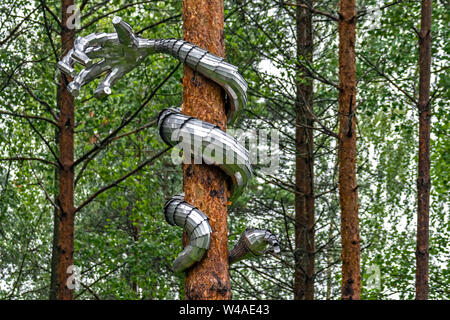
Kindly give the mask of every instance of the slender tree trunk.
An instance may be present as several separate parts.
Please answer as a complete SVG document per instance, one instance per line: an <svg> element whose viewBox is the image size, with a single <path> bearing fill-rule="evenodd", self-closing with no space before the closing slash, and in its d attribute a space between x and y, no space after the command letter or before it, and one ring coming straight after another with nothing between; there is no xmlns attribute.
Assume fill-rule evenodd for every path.
<svg viewBox="0 0 450 320"><path fill-rule="evenodd" d="M332 280L332 268L331 266L333 262L333 253L332 248L328 248L326 251L327 261L327 266L326 277L327 281L326 282L326 300L331 300ZM328 241L331 241L333 234L334 224L330 223L328 235Z"/></svg>
<svg viewBox="0 0 450 320"><path fill-rule="evenodd" d="M201 262L197 263L188 271L185 281L185 299L199 300L206 299L231 299L231 294L228 267L227 237L228 233L227 222L227 186L224 173L215 166L186 164L183 167L183 176L185 199L195 205L209 217L212 231L210 248ZM224 13L223 0L200 1L196 0L183 0L183 23L184 39L205 49L221 57L225 57L224 32ZM216 84L198 74L194 74L193 70L185 66L183 81L183 113L194 116L200 119L217 125L222 129L226 129L225 99L223 90ZM185 246L188 239L185 235L184 240Z"/></svg>
<svg viewBox="0 0 450 320"><path fill-rule="evenodd" d="M296 174L295 215L295 262L297 267L294 276L294 300L310 300L314 299L314 210L314 202L313 139L313 120L309 110L313 112L313 80L307 76L307 70L301 64L298 69L296 109ZM312 6L312 0L297 0L296 14L297 32L297 54L299 61L305 60L311 63L313 51L313 39L312 16L311 11L299 5Z"/></svg>
<svg viewBox="0 0 450 320"><path fill-rule="evenodd" d="M418 201L417 230L416 265L416 300L424 300L428 299L429 257L429 214L430 192L431 185L430 178L430 140L431 118L430 96L431 56L431 26L432 4L432 0L423 0L421 8L421 29L419 35L419 100L418 104L419 114L419 156L417 185Z"/></svg>
<svg viewBox="0 0 450 320"><path fill-rule="evenodd" d="M60 209L58 213L57 256L57 299L65 300L69 300L73 299L73 289L67 288L67 281L71 274L68 274L68 267L73 265L74 235L74 171L73 167L74 157L74 99L66 88L66 86L72 79L62 74L60 80L59 103L60 110L59 127L60 131L59 140L59 148L60 156L58 202ZM64 55L73 47L74 41L74 30L67 28L67 22L70 15L67 11L68 7L74 4L74 0L62 0L61 4L62 18L61 40L62 48L62 54Z"/></svg>
<svg viewBox="0 0 450 320"><path fill-rule="evenodd" d="M130 224L132 231L132 240L135 248L138 244L141 233L141 224L139 219L133 219L132 217L128 217L128 223ZM137 281L133 279L134 273L132 270L132 266L130 266L131 287L132 291L136 293L137 297L140 297L139 292L139 287ZM136 139L138 142L136 149L138 163L141 163L142 159L142 149L141 151L142 140L140 135L136 135ZM134 265L139 265L139 255L133 249L132 256L133 254ZM139 181L139 185L143 183L142 178L140 175L135 178ZM132 213L132 210L129 210L130 214Z"/></svg>
<svg viewBox="0 0 450 320"><path fill-rule="evenodd" d="M58 243L59 219L59 213L56 207L53 211L53 220L54 224L53 229L52 249L51 264L50 263L51 271L50 281L49 296L49 300L56 300L57 296L58 271L58 249L57 251ZM54 174L54 190L58 189L57 188L58 178L59 169L55 167ZM58 145L59 141L59 128L55 128L55 141ZM58 202L58 194L55 190L55 198L54 200L57 205ZM59 85L57 88L57 100L59 103Z"/></svg>
<svg viewBox="0 0 450 320"><path fill-rule="evenodd" d="M339 120L340 124L339 131L339 188L341 213L342 271L342 299L360 299L360 244L358 210L358 188L356 178L356 165L357 161L356 146L356 64L355 51L356 29L356 0L339 0L339 18L338 22L339 42Z"/></svg>

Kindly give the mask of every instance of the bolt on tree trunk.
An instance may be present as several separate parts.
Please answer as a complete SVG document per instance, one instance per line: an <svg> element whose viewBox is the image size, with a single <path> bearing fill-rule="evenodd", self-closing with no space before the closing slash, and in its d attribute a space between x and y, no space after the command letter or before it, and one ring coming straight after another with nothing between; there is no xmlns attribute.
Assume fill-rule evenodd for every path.
<svg viewBox="0 0 450 320"><path fill-rule="evenodd" d="M339 35L339 120L340 124L339 131L339 188L341 215L342 269L342 299L360 299L360 244L358 210L358 189L356 177L356 164L357 160L356 147L356 64L355 51L356 29L356 0L340 0L339 7L338 31Z"/></svg>
<svg viewBox="0 0 450 320"><path fill-rule="evenodd" d="M296 123L296 178L295 211L295 263L297 267L294 276L294 300L314 300L314 270L315 266L314 257L314 202L313 139L313 119L309 111L313 110L313 80L307 77L307 69L303 67L304 63L300 63L297 74ZM313 45L312 12L300 5L312 6L312 0L297 0L296 12L297 34L297 57L299 61L305 60L312 63Z"/></svg>
<svg viewBox="0 0 450 320"><path fill-rule="evenodd" d="M431 118L430 96L431 56L431 26L432 4L432 0L423 0L421 7L421 29L419 33L419 99L418 103L419 115L419 157L418 168L417 191L418 202L417 223L416 265L416 300L424 300L428 299L429 257L429 216L430 194L431 183L430 178L430 140Z"/></svg>
<svg viewBox="0 0 450 320"><path fill-rule="evenodd" d="M228 234L227 219L227 187L225 174L215 166L186 164L183 167L183 182L186 201L195 205L209 217L212 230L210 247L202 260L194 265L188 272L185 281L185 297L192 300L215 299L231 299L230 284L228 266L227 238ZM225 57L224 32L224 13L223 0L200 1L196 0L183 0L183 23L184 39L207 50L216 55ZM185 66L183 81L183 113L194 116L200 119L215 124L225 131L226 127L225 101L223 90L216 84ZM185 235L184 244L186 245L188 240Z"/></svg>

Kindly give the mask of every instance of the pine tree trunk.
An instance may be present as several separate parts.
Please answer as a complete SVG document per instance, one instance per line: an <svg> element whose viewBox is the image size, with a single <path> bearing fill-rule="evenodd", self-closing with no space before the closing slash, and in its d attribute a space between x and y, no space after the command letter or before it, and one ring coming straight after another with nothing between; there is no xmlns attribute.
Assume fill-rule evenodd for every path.
<svg viewBox="0 0 450 320"><path fill-rule="evenodd" d="M360 299L360 248L358 206L358 188L356 178L356 165L357 161L356 146L356 64L355 51L356 29L356 0L339 0L339 18L338 22L339 42L339 120L340 124L339 131L339 188L341 213L342 271L342 299Z"/></svg>
<svg viewBox="0 0 450 320"><path fill-rule="evenodd" d="M230 283L228 270L227 231L227 187L224 173L215 166L186 164L183 167L183 178L185 199L199 208L209 217L212 231L210 248L205 255L201 262L197 263L188 271L185 281L185 297L192 300L215 299L231 299ZM200 1L196 0L183 0L183 23L184 39L207 50L216 55L225 57L224 32L224 13L223 0ZM217 125L222 129L226 129L225 99L223 90L216 84L198 74L194 74L193 70L185 65L183 81L183 113L194 116L200 119ZM188 240L185 235L184 240L185 246Z"/></svg>
<svg viewBox="0 0 450 320"><path fill-rule="evenodd" d="M60 131L59 138L59 148L60 156L59 179L58 202L60 209L58 213L57 251L57 291L56 298L62 300L69 300L73 299L73 289L67 288L67 281L71 274L67 272L69 266L73 265L74 235L74 172L73 168L74 156L74 99L65 86L73 79L62 74L60 79L59 104L60 110L59 127ZM61 4L62 18L61 40L62 48L62 54L64 55L73 47L74 41L74 30L67 28L67 20L71 14L67 12L67 8L75 3L73 0L62 0Z"/></svg>
<svg viewBox="0 0 450 320"><path fill-rule="evenodd" d="M419 114L419 156L417 185L418 203L417 230L416 265L416 300L428 300L429 256L429 215L430 193L431 184L430 177L430 140L431 118L430 96L431 56L431 26L432 4L432 0L423 0L421 8L421 29L419 35L419 100L418 104Z"/></svg>
<svg viewBox="0 0 450 320"><path fill-rule="evenodd" d="M294 300L310 300L314 299L314 229L314 202L313 139L313 118L308 110L313 111L313 80L307 77L307 69L299 64L297 80L296 117L296 183L295 206L295 263L297 267L294 276ZM313 46L312 14L310 10L299 6L302 5L312 6L313 0L297 0L296 14L297 32L297 59L312 62Z"/></svg>

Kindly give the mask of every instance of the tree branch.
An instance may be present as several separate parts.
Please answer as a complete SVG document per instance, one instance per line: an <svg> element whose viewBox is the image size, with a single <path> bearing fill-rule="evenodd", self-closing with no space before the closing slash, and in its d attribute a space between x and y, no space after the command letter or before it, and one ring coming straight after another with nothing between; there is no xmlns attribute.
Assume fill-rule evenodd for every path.
<svg viewBox="0 0 450 320"><path fill-rule="evenodd" d="M146 1L141 1L127 4L117 9L110 12L104 14L94 19L76 31L79 32L87 28L98 21L108 16L119 12L129 7L136 6L134 5L144 4L156 1L154 0L150 0ZM87 15L81 17L81 19L85 18L88 15L92 13L88 13Z"/></svg>
<svg viewBox="0 0 450 320"><path fill-rule="evenodd" d="M361 12L358 12L357 16L357 20L358 19L363 16L368 14L372 14L377 11L381 11L392 6L406 1L402 0L399 0L401 1L397 1L390 3L389 3L381 7L375 8L371 10L361 10Z"/></svg>
<svg viewBox="0 0 450 320"><path fill-rule="evenodd" d="M98 144L74 162L73 167L75 167L82 162L91 156L95 152L103 148L110 143L115 136L127 125L136 117L155 95L160 88L164 85L177 70L181 63L178 63L176 66L165 78L152 92L141 105L130 117L126 119L112 132Z"/></svg>
<svg viewBox="0 0 450 320"><path fill-rule="evenodd" d="M40 6L38 6L33 10L25 17L23 19L9 34L6 38L0 41L0 47L6 43L18 30L23 23L28 20L28 19L35 11L39 9Z"/></svg>
<svg viewBox="0 0 450 320"><path fill-rule="evenodd" d="M338 18L329 13L324 12L319 10L317 10L305 4L287 3L286 4L283 0L282 3L284 5L297 7L298 6L308 10L313 13L316 14L324 16L336 22L338 21Z"/></svg>
<svg viewBox="0 0 450 320"><path fill-rule="evenodd" d="M50 14L56 22L60 28L62 28L62 24L57 15L47 6L46 1L41 1L41 5L43 5L43 6L47 12L51 13Z"/></svg>
<svg viewBox="0 0 450 320"><path fill-rule="evenodd" d="M0 114L9 115L15 117L30 119L35 119L45 121L54 125L58 127L58 123L50 119L43 117L25 114L21 114L8 111L4 110L0 110Z"/></svg>
<svg viewBox="0 0 450 320"><path fill-rule="evenodd" d="M52 116L55 121L58 122L59 120L58 116L54 113L53 108L46 102L39 98L32 92L30 88L13 77L12 76L12 80L17 84L24 88L30 95L31 97L45 107L47 110ZM3 72L7 73L3 70L2 68Z"/></svg>
<svg viewBox="0 0 450 320"><path fill-rule="evenodd" d="M32 168L31 162L29 162L31 170L33 174L36 179L38 184L44 192L46 197L56 210L61 211L61 209L52 199L47 191L45 187L42 183L39 178L36 174L33 167Z"/></svg>
<svg viewBox="0 0 450 320"><path fill-rule="evenodd" d="M114 269L100 277L88 285L90 287L91 287L96 283L100 281L121 268L128 264L128 261L125 261L125 262L118 266ZM87 289L84 290L75 296L75 300L76 299L82 295Z"/></svg>
<svg viewBox="0 0 450 320"><path fill-rule="evenodd" d="M52 48L53 53L55 57L56 63L59 59L59 57L55 47L55 45L51 36L47 19L46 12L46 8L51 14L53 13L48 7L45 2L45 0L40 0L42 8L42 12L44 20L44 24L45 30L51 46ZM61 28L61 23L59 23L59 24Z"/></svg>
<svg viewBox="0 0 450 320"><path fill-rule="evenodd" d="M154 120L139 128L123 134L116 137L112 138L110 142L116 141L117 140L121 138L138 132L149 127L153 126L157 121L158 120ZM89 163L97 154L101 149L100 149L95 152L87 159L85 160L83 165L81 169L75 179L74 186L76 186L78 182L81 178Z"/></svg>
<svg viewBox="0 0 450 320"><path fill-rule="evenodd" d="M62 165L58 157L54 151L51 147L49 143L42 135L32 123L29 119L26 119L26 120L32 128L38 135L43 141L46 145L49 150L57 161L60 166L62 167Z"/></svg>
<svg viewBox="0 0 450 320"><path fill-rule="evenodd" d="M111 143L113 141L115 141L126 136L128 136L141 131L154 125L157 123L157 120L152 120L152 121L136 129L118 136L115 137L111 139Z"/></svg>
<svg viewBox="0 0 450 320"><path fill-rule="evenodd" d="M92 294L96 300L101 300L99 296L90 288L91 287L87 285L80 281L80 283L90 294L91 292L91 296Z"/></svg>
<svg viewBox="0 0 450 320"><path fill-rule="evenodd" d="M177 15L172 16L162 20L156 23L150 25L136 32L138 35L149 29L150 29L159 25L167 22L171 20L177 19L181 17L181 14L177 14Z"/></svg>
<svg viewBox="0 0 450 320"><path fill-rule="evenodd" d="M167 148L159 152L155 155L142 163L137 167L125 175L118 179L112 183L100 189L90 196L80 205L75 209L74 213L78 212L80 210L95 199L97 197L101 194L110 189L116 186L120 183L136 173L146 166L150 164L155 160L161 156L166 152L172 148L173 147L167 147Z"/></svg>
<svg viewBox="0 0 450 320"><path fill-rule="evenodd" d="M0 158L0 161L37 161L42 162L48 164L54 165L54 166L58 167L58 163L50 161L45 159L34 157L10 157L8 158Z"/></svg>
<svg viewBox="0 0 450 320"><path fill-rule="evenodd" d="M384 78L398 90L404 94L415 106L417 103L416 99L415 99L399 86L392 80L383 72L373 63L366 57L362 54L359 54L360 57L381 76Z"/></svg>

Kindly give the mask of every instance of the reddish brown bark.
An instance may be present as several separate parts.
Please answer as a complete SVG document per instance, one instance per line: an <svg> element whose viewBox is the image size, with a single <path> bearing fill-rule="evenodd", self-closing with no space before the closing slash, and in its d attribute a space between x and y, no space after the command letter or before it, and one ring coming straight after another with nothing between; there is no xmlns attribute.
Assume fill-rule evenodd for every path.
<svg viewBox="0 0 450 320"><path fill-rule="evenodd" d="M431 26L432 4L432 0L423 0L421 8L421 29L419 33L419 99L418 103L419 115L419 157L417 186L418 204L417 227L416 268L416 300L424 300L428 299L429 257L429 215L430 193L431 184L430 177L430 140L431 118L430 96L431 58Z"/></svg>
<svg viewBox="0 0 450 320"><path fill-rule="evenodd" d="M57 252L57 299L65 300L69 300L73 299L73 289L67 288L67 279L72 275L67 273L68 267L73 265L74 235L74 172L73 168L74 156L74 99L65 86L73 79L63 75L62 74L60 79L59 98L60 115L59 122L59 146L60 158L59 177L58 204L60 208L58 213ZM62 27L61 34L62 54L64 55L73 47L74 41L74 30L68 29L66 25L68 19L71 14L67 12L67 8L75 3L73 0L62 0L61 4L62 16Z"/></svg>
<svg viewBox="0 0 450 320"><path fill-rule="evenodd" d="M185 199L199 208L209 217L212 231L210 248L201 262L197 263L188 271L185 281L185 299L200 300L209 299L214 300L231 298L230 283L228 269L227 232L227 187L224 173L215 166L187 164L183 167L183 176ZM195 0L183 0L183 23L184 39L221 57L225 57L224 32L224 9L222 0L199 1ZM185 66L183 81L183 113L188 114L217 125L222 129L226 129L226 121L224 92L218 85L203 77L199 74L195 74L189 67ZM185 236L185 244L187 240Z"/></svg>
<svg viewBox="0 0 450 320"><path fill-rule="evenodd" d="M296 270L294 276L294 300L314 300L314 249L314 199L313 140L313 121L311 113L313 109L313 80L307 77L307 69L300 64L298 72L296 111L296 174L295 215L295 258ZM312 0L297 0L296 14L297 30L297 51L298 59L312 62L313 44L312 13L303 6L312 7Z"/></svg>
<svg viewBox="0 0 450 320"><path fill-rule="evenodd" d="M358 206L358 188L356 178L356 164L357 160L356 147L356 60L355 56L356 24L356 0L340 0L339 4L340 8L338 24L339 40L339 120L340 124L339 131L339 188L341 213L342 271L342 299L360 299L360 248Z"/></svg>

